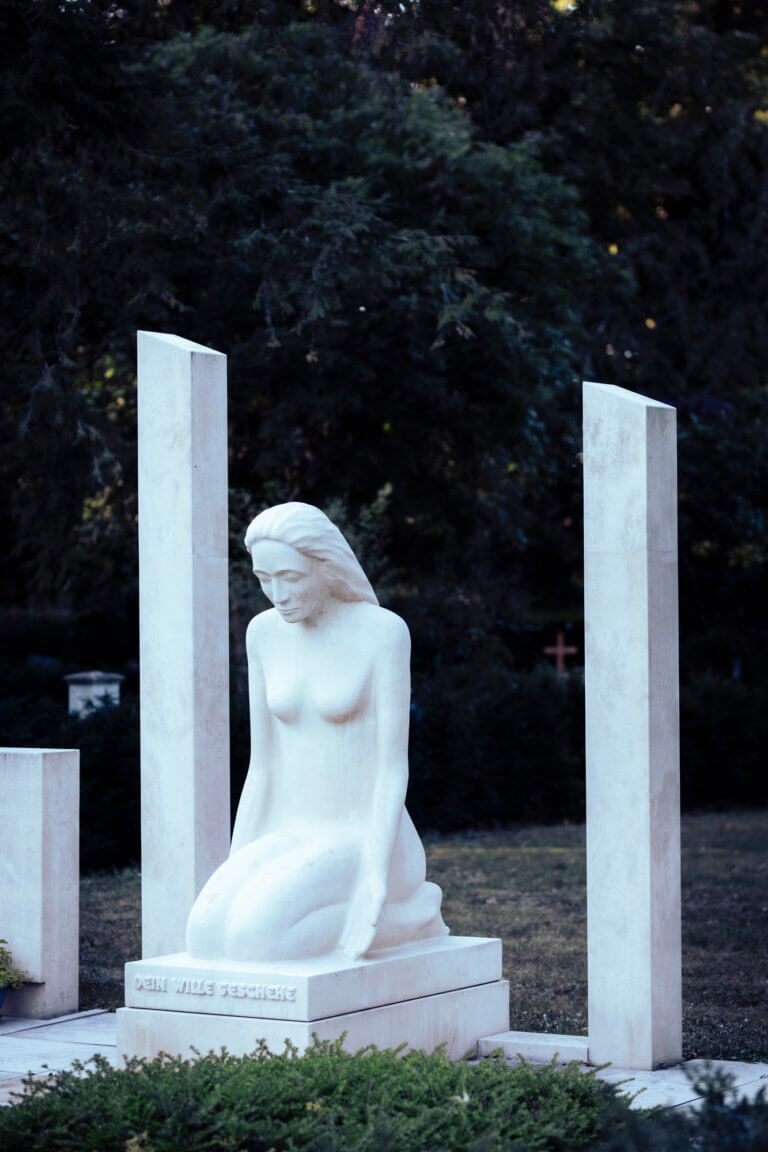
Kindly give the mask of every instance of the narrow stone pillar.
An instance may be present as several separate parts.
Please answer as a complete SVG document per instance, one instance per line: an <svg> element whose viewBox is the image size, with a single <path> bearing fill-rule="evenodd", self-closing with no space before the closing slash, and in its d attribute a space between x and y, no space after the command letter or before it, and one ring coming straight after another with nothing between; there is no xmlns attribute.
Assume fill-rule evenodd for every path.
<svg viewBox="0 0 768 1152"><path fill-rule="evenodd" d="M172 334L138 333L138 465L140 589L140 682L142 814L142 955L149 957L184 950L187 915L199 890L228 852L230 827L229 770L226 356Z"/></svg>
<svg viewBox="0 0 768 1152"><path fill-rule="evenodd" d="M611 385L584 383L584 493L589 1036L589 1062L641 1069L681 1060L681 982L676 424L675 409Z"/></svg>
<svg viewBox="0 0 768 1152"><path fill-rule="evenodd" d="M79 910L79 751L64 750L0 748L0 780L5 798L3 828L0 840L0 937L7 939L15 965L27 971L31 982L21 990L9 992L2 1011L7 1016L47 1018L78 1011Z"/></svg>

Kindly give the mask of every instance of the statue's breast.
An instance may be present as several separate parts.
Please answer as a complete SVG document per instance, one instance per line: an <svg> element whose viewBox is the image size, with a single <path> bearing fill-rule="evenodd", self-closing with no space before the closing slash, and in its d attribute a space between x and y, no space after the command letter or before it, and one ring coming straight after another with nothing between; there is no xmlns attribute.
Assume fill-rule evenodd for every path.
<svg viewBox="0 0 768 1152"><path fill-rule="evenodd" d="M298 720L302 706L303 694L303 678L287 669L272 674L267 681L266 694L267 706L271 714L280 721L286 724L294 723Z"/></svg>
<svg viewBox="0 0 768 1152"><path fill-rule="evenodd" d="M266 700L270 713L283 724L298 724L319 717L332 725L347 723L365 712L370 700L370 669L347 667L341 675L336 668L333 675L320 669L301 669L282 667L274 669L268 677L266 687Z"/></svg>

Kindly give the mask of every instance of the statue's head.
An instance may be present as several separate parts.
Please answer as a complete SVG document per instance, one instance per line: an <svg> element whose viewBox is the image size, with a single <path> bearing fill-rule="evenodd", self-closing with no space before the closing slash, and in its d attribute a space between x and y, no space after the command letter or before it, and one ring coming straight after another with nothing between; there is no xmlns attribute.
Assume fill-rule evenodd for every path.
<svg viewBox="0 0 768 1152"><path fill-rule="evenodd" d="M266 509L253 519L245 534L245 547L251 555L255 544L261 541L274 541L288 546L315 562L331 595L342 601L365 601L378 605L376 596L356 557L342 533L319 508L300 502L289 502Z"/></svg>

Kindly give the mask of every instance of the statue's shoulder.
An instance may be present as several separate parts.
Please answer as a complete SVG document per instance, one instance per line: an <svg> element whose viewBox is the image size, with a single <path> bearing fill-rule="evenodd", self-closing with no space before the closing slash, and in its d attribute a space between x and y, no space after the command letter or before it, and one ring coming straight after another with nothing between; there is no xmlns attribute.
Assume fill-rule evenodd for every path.
<svg viewBox="0 0 768 1152"><path fill-rule="evenodd" d="M279 615L273 607L259 613L250 620L246 632L246 644L248 651L256 650L266 637L271 635L275 627L279 622Z"/></svg>
<svg viewBox="0 0 768 1152"><path fill-rule="evenodd" d="M385 608L365 602L360 602L355 605L358 617L360 630L369 638L377 640L382 646L410 647L410 633L404 620L396 614Z"/></svg>

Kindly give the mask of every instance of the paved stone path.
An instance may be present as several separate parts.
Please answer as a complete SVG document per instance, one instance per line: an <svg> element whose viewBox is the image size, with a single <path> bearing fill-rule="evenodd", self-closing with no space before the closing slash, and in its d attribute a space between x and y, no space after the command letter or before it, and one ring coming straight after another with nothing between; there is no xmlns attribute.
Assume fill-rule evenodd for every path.
<svg viewBox="0 0 768 1152"><path fill-rule="evenodd" d="M49 1020L39 1020L8 1018L0 1018L0 1105L15 1102L13 1096L23 1091L23 1078L30 1072L39 1077L70 1068L74 1060L86 1060L95 1053L101 1053L115 1066L117 1062L115 1042L115 1014L97 1010Z"/></svg>
<svg viewBox="0 0 768 1152"><path fill-rule="evenodd" d="M15 1103L15 1096L23 1091L23 1078L29 1073L42 1077L71 1067L73 1060L85 1061L93 1054L100 1053L113 1064L117 1064L115 1041L115 1014L97 1010L46 1021L6 1018L0 1020L0 1105ZM683 1069L694 1071L705 1068L705 1061L691 1061L684 1065L652 1072L626 1070L609 1067L597 1073L600 1078L613 1083L622 1082L621 1091L632 1095L639 1093L632 1102L632 1107L676 1106L693 1105L698 1097ZM754 1098L762 1087L768 1092L768 1064L716 1061L710 1066L729 1072L735 1079L734 1091L738 1098Z"/></svg>

